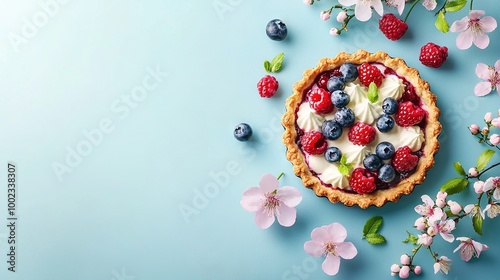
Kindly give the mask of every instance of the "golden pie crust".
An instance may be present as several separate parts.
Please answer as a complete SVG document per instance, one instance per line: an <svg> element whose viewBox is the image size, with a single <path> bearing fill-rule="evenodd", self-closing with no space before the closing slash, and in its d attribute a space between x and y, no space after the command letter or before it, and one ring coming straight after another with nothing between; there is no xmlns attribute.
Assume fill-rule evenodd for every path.
<svg viewBox="0 0 500 280"><path fill-rule="evenodd" d="M423 182L427 172L434 164L434 157L440 146L437 138L441 131L441 125L438 120L440 112L436 105L436 96L432 94L428 83L421 79L418 70L408 67L403 59L390 57L387 53L383 52L370 53L362 49L352 54L343 52L339 53L333 58L322 58L316 67L305 71L302 79L293 85L293 93L286 101L286 111L282 119L282 123L285 129L282 139L287 148L286 156L293 166L294 173L301 178L304 186L313 190L317 196L327 197L333 203L342 203L347 206L357 205L361 208L367 208L372 205L379 207L383 206L387 201L395 202L403 195L410 194L416 185ZM304 156L296 143L297 137L296 125L297 111L303 99L306 89L313 85L316 77L323 72L335 69L345 62L348 62L359 65L365 62L374 63L380 63L393 70L400 76L405 78L414 86L416 93L420 98L427 113L424 134L425 138L421 156L414 173L401 181L396 186L366 194L359 194L323 185L319 178L313 175L309 168Z"/></svg>

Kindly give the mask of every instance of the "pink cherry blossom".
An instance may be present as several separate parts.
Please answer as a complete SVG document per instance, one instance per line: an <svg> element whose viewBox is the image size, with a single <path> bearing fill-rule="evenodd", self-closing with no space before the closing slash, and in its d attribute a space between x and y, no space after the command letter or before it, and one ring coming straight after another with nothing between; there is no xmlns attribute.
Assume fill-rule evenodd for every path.
<svg viewBox="0 0 500 280"><path fill-rule="evenodd" d="M479 126L476 124L471 124L473 125L469 126L469 129L473 135L475 135L479 133Z"/></svg>
<svg viewBox="0 0 500 280"><path fill-rule="evenodd" d="M473 186L476 193L479 194L483 193L484 191L484 182L482 181L476 181Z"/></svg>
<svg viewBox="0 0 500 280"><path fill-rule="evenodd" d="M437 195L436 202L435 202L437 207L442 208L445 206L446 206L446 201L447 193L445 192L441 192L440 190Z"/></svg>
<svg viewBox="0 0 500 280"><path fill-rule="evenodd" d="M456 21L451 25L450 30L452 32L460 32L456 40L456 44L458 48L462 50L470 48L473 43L480 49L485 49L489 45L490 39L486 33L488 33L496 29L497 25L496 21L493 17L489 16L483 17L485 12L481 10L471 10L468 16Z"/></svg>
<svg viewBox="0 0 500 280"><path fill-rule="evenodd" d="M490 137L490 141L492 145L496 146L496 145L500 144L500 135L496 134L492 134Z"/></svg>
<svg viewBox="0 0 500 280"><path fill-rule="evenodd" d="M445 256L441 256L434 264L433 266L434 270L435 275L436 274L440 271L445 274L449 274L448 273L451 267L451 264L452 260Z"/></svg>
<svg viewBox="0 0 500 280"><path fill-rule="evenodd" d="M344 6L350 6L355 5L355 6L354 10L356 19L360 21L367 21L371 18L372 14L372 12L371 8L374 7L373 8L381 17L383 14L383 5L381 1L382 0L338 0L339 3Z"/></svg>
<svg viewBox="0 0 500 280"><path fill-rule="evenodd" d="M399 276L401 279L405 279L409 277L410 275L410 267L405 265L406 266L402 266L399 272Z"/></svg>
<svg viewBox="0 0 500 280"><path fill-rule="evenodd" d="M486 245L473 240L473 239L466 237L459 237L455 240L457 240L461 241L460 245L452 252L456 253L455 252L459 251L461 258L463 261L468 262L474 255L474 257L479 258L480 255L482 251L485 251L490 248Z"/></svg>
<svg viewBox="0 0 500 280"><path fill-rule="evenodd" d="M316 228L311 232L312 241L307 241L304 245L304 250L310 255L317 257L324 255L327 256L322 264L322 268L325 273L330 276L335 275L338 273L340 265L340 259L353 259L357 254L357 248L350 242L344 242L347 236L347 230L339 223L333 223L329 225Z"/></svg>
<svg viewBox="0 0 500 280"><path fill-rule="evenodd" d="M484 220L484 214L481 209L479 205L471 204L464 206L464 212L470 216L473 217L477 215L481 215Z"/></svg>
<svg viewBox="0 0 500 280"><path fill-rule="evenodd" d="M496 117L498 118L494 118L491 123L492 125L498 128L500 128L500 117Z"/></svg>
<svg viewBox="0 0 500 280"><path fill-rule="evenodd" d="M428 235L429 234L424 233L424 234L418 236L417 244L420 244L427 247L431 245L433 242L433 237Z"/></svg>
<svg viewBox="0 0 500 280"><path fill-rule="evenodd" d="M455 221L451 220L445 220L447 221L434 222L431 228L433 228L436 233L438 232L445 241L452 243L454 239L454 235L450 233L455 229L456 223L455 225Z"/></svg>
<svg viewBox="0 0 500 280"><path fill-rule="evenodd" d="M415 222L414 224L415 228L421 231L425 229L427 226L427 219L423 217L419 217Z"/></svg>
<svg viewBox="0 0 500 280"><path fill-rule="evenodd" d="M494 190L493 193L493 198L497 200L500 200L500 177L489 177L484 183L484 191Z"/></svg>
<svg viewBox="0 0 500 280"><path fill-rule="evenodd" d="M264 174L259 183L259 187L251 187L243 193L243 197L240 203L243 208L249 212L255 212L255 222L260 228L265 229L271 226L274 222L276 217L282 226L289 227L295 223L296 217L296 211L295 207L301 202L302 196L300 192L294 188L289 186L285 186L279 189L279 182L272 174Z"/></svg>
<svg viewBox="0 0 500 280"><path fill-rule="evenodd" d="M500 205L495 202L491 202L485 207L483 211L483 215L486 213L489 218L493 218L497 217L500 213Z"/></svg>
<svg viewBox="0 0 500 280"><path fill-rule="evenodd" d="M435 9L437 5L437 4L436 0L423 0L425 1L421 4L428 10L430 10L430 11Z"/></svg>
<svg viewBox="0 0 500 280"><path fill-rule="evenodd" d="M458 203L454 201L450 200L447 203L449 207L452 214L457 215L462 211L462 206Z"/></svg>
<svg viewBox="0 0 500 280"><path fill-rule="evenodd" d="M494 66L489 66L483 63L478 63L475 70L477 76L485 81L479 83L474 87L474 92L476 96L484 96L490 93L491 91L496 89L500 96L500 60L497 60Z"/></svg>
<svg viewBox="0 0 500 280"><path fill-rule="evenodd" d="M397 10L400 16L403 13L406 2L405 0L386 0L386 5L389 6L397 8Z"/></svg>
<svg viewBox="0 0 500 280"><path fill-rule="evenodd" d="M427 195L422 195L421 198L424 203L424 204L415 206L415 210L416 212L424 217L426 217L431 222L435 221L440 220L443 218L444 213L441 208L437 207L435 207L435 204L433 200Z"/></svg>

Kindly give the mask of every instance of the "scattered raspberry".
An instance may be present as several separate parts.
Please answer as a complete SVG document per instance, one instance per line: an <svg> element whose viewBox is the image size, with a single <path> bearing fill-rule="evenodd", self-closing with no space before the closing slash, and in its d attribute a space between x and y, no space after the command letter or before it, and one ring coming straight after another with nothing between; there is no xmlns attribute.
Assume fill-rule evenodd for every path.
<svg viewBox="0 0 500 280"><path fill-rule="evenodd" d="M438 68L445 62L448 55L448 50L446 46L441 47L433 43L429 42L421 48L419 59L423 65L434 68Z"/></svg>
<svg viewBox="0 0 500 280"><path fill-rule="evenodd" d="M310 107L320 114L326 114L331 112L334 108L334 106L331 100L331 96L329 92L327 90L320 88L314 88L309 95L309 101Z"/></svg>
<svg viewBox="0 0 500 280"><path fill-rule="evenodd" d="M365 194L373 192L376 188L376 177L377 177L376 173L369 172L369 171L363 168L357 168L353 170L353 171L349 180L349 184L354 191L359 194Z"/></svg>
<svg viewBox="0 0 500 280"><path fill-rule="evenodd" d="M408 25L400 19L395 16L394 14L390 13L386 14L380 19L379 24L379 28L386 37L391 40L395 41L400 39L406 32L408 28Z"/></svg>
<svg viewBox="0 0 500 280"><path fill-rule="evenodd" d="M312 155L316 155L323 154L326 150L328 146L328 144L321 132L317 131L309 131L304 134L301 139L300 142L305 152Z"/></svg>
<svg viewBox="0 0 500 280"><path fill-rule="evenodd" d="M327 89L327 83L330 77L330 74L328 73L324 73L320 75L318 80L317 83L318 87L322 88L323 89Z"/></svg>
<svg viewBox="0 0 500 280"><path fill-rule="evenodd" d="M407 146L403 146L396 150L392 163L395 169L399 172L404 172L413 170L417 165L419 160L418 156L417 155L413 155L411 149Z"/></svg>
<svg viewBox="0 0 500 280"><path fill-rule="evenodd" d="M270 75L267 75L262 78L258 81L257 88L259 93L261 97L269 98L273 96L276 92L278 88L279 84L275 77L274 77Z"/></svg>
<svg viewBox="0 0 500 280"><path fill-rule="evenodd" d="M364 63L358 67L358 75L360 82L366 86L369 86L371 82L375 82L378 88L382 83L384 77L380 70L377 67L365 62L366 63Z"/></svg>
<svg viewBox="0 0 500 280"><path fill-rule="evenodd" d="M425 116L425 111L421 108L409 101L404 102L400 102L398 106L398 110L394 117L395 120L398 125L403 127L412 126L417 124L421 122Z"/></svg>
<svg viewBox="0 0 500 280"><path fill-rule="evenodd" d="M348 133L348 138L353 144L358 145L366 145L373 141L374 140L376 135L376 131L374 127L366 124L362 122L356 122L350 129Z"/></svg>

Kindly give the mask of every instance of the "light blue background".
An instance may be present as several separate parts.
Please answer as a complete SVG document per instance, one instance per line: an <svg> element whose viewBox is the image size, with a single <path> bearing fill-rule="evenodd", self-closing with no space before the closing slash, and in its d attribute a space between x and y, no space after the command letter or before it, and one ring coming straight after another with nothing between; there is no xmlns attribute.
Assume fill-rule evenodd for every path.
<svg viewBox="0 0 500 280"><path fill-rule="evenodd" d="M483 52L474 47L462 52L455 47L456 33L442 34L433 27L433 13L418 5L408 20L410 30L398 43L387 40L377 29L377 14L366 25L353 20L348 33L333 38L327 33L336 20L324 22L319 19L320 10L328 8L326 0L308 8L299 0L250 1L245 0L173 1L106 0L70 1L59 4L45 23L27 33L30 38L16 46L9 40L44 11L41 5L49 0L0 2L0 166L0 186L0 279L17 280L228 279L329 279L321 270L319 259L314 261L302 249L315 227L337 222L344 224L359 253L355 259L342 262L338 279L390 279L388 268L413 247L401 243L417 216L413 209L423 194L435 195L441 185L454 175L452 163L460 160L468 169L484 147L476 143L466 128L472 122L481 123L484 113L499 110L500 98L495 92L481 99L473 96L473 87L479 80L473 72L477 62L492 64L500 57L500 29L491 33L491 45ZM383 50L417 68L437 96L443 122L442 147L436 157L436 167L429 172L427 180L411 194L381 208L358 209L332 204L302 186L285 157L280 118L294 82L299 80L304 70L315 66L321 57L332 57L341 50L352 52L358 49ZM262 231L253 223L253 215L244 211L239 204L243 190L256 185L263 174L285 172L280 184L295 186L303 195L295 225L288 229L276 224ZM453 259L453 268L446 279L480 279L496 273L499 225L497 220L486 220L480 241L491 246L479 259L464 264L452 251L458 244L436 242L435 250ZM6 165L10 160L18 165L18 260L16 273L7 272L6 183ZM282 71L276 75L280 83L279 93L270 100L258 97L255 85L264 74L262 63L280 52L286 55ZM65 164L69 149L75 150L86 141L85 133L97 130L103 121L110 127L80 161L74 159L73 167L59 179L53 169L55 163ZM439 71L422 66L418 60L419 48L429 41L449 47L449 59ZM390 241L380 246L370 245L360 238L364 222L373 215L382 215L385 221L381 232ZM289 28L289 37L283 42L270 41L264 33L265 26L272 18L281 18ZM252 141L243 144L232 137L232 129L240 122L250 122L256 134ZM414 260L424 268L424 273L414 279L443 279L447 276L433 274L431 258L424 252ZM125 99L145 80L156 85L146 92L141 101L126 103ZM494 1L475 1L475 6L500 20L500 11ZM454 235L477 237L466 218ZM199 191L218 185L205 201L200 200ZM471 203L475 195L469 192L455 199L463 203ZM192 207L197 211L187 218L181 216L180 207ZM154 70L161 72L156 80L147 80ZM451 22L465 15L463 11L450 17Z"/></svg>

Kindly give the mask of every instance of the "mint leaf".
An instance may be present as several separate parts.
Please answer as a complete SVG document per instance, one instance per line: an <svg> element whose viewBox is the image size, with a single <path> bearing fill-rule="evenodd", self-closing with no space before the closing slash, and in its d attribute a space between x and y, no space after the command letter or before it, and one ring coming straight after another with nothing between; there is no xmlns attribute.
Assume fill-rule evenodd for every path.
<svg viewBox="0 0 500 280"><path fill-rule="evenodd" d="M269 61L265 60L264 63L264 67L266 72L270 73L271 71L271 63Z"/></svg>
<svg viewBox="0 0 500 280"><path fill-rule="evenodd" d="M343 175L345 176L349 176L349 170L350 170L347 166L343 165L340 165L338 168L339 172Z"/></svg>
<svg viewBox="0 0 500 280"><path fill-rule="evenodd" d="M455 169L458 174L463 176L467 176L467 175L463 167L460 163L461 162L456 162L455 161L454 166Z"/></svg>
<svg viewBox="0 0 500 280"><path fill-rule="evenodd" d="M377 102L378 98L378 90L377 85L373 82L371 82L369 86L368 92L367 95L368 100L372 103L373 103Z"/></svg>
<svg viewBox="0 0 500 280"><path fill-rule="evenodd" d="M485 150L478 158L476 165L477 170L479 171L483 170L491 159L495 152L496 151L492 150L488 149L490 150Z"/></svg>
<svg viewBox="0 0 500 280"><path fill-rule="evenodd" d="M370 233L366 235L366 238L367 242L373 245L376 245L381 244L386 242L386 241L385 237L378 233Z"/></svg>
<svg viewBox="0 0 500 280"><path fill-rule="evenodd" d="M472 221L474 230L480 235L482 235L482 229L483 219L480 213L478 213L472 217Z"/></svg>
<svg viewBox="0 0 500 280"><path fill-rule="evenodd" d="M444 12L443 10L439 12L435 22L435 27L440 31L444 33L447 33L449 30L449 25L445 18L445 10Z"/></svg>
<svg viewBox="0 0 500 280"><path fill-rule="evenodd" d="M347 163L347 157L346 159L345 155L342 155L340 160L340 164L342 165L346 165Z"/></svg>
<svg viewBox="0 0 500 280"><path fill-rule="evenodd" d="M342 156L339 163L338 169L341 174L348 177L349 175L350 170L353 168L353 165L349 163L347 163L347 159L344 154Z"/></svg>
<svg viewBox="0 0 500 280"><path fill-rule="evenodd" d="M365 223L363 230L363 237L365 237L369 234L373 233L377 233L377 232L380 228L383 222L383 218L380 216L375 216L371 218Z"/></svg>
<svg viewBox="0 0 500 280"><path fill-rule="evenodd" d="M450 0L446 2L445 7L445 11L448 12L456 12L460 10L466 5L467 1L468 0Z"/></svg>
<svg viewBox="0 0 500 280"><path fill-rule="evenodd" d="M274 57L270 63L270 68L271 72L278 72L281 68L284 58L284 53L281 53Z"/></svg>
<svg viewBox="0 0 500 280"><path fill-rule="evenodd" d="M463 178L454 178L449 180L439 189L443 192L445 192L449 195L450 195L461 192L462 191L466 188L469 182L467 179Z"/></svg>

